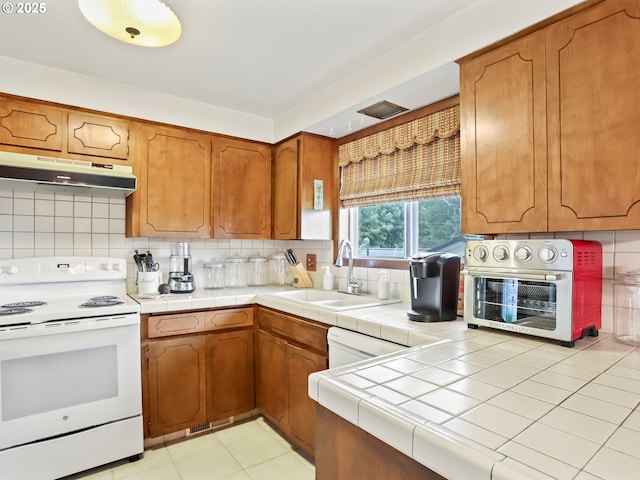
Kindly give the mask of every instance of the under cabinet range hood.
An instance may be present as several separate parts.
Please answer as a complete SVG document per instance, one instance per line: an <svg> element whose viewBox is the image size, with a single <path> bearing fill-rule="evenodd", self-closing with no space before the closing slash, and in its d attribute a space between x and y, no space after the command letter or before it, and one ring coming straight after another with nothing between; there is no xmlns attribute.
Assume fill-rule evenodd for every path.
<svg viewBox="0 0 640 480"><path fill-rule="evenodd" d="M33 183L97 189L107 189L111 191L118 191L127 196L136 190L136 179L131 166L105 164L30 155L0 151L0 182L4 183L27 182Z"/></svg>

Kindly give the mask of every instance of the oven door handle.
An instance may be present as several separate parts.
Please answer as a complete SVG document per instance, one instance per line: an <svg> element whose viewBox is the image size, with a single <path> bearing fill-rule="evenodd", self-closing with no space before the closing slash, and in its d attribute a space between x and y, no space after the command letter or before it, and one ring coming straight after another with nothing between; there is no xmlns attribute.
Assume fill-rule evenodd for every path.
<svg viewBox="0 0 640 480"><path fill-rule="evenodd" d="M559 273L546 273L542 274L526 273L493 272L478 270L463 270L462 274L470 275L474 277L487 277L512 279L521 280L528 280L544 282L547 281L557 281L562 279L563 275Z"/></svg>

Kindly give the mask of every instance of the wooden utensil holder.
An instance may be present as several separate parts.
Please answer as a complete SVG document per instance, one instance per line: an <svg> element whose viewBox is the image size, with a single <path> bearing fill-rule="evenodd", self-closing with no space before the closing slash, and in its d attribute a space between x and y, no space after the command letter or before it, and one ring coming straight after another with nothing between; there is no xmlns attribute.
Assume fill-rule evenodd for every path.
<svg viewBox="0 0 640 480"><path fill-rule="evenodd" d="M314 284L313 283L306 270L302 264L300 263L295 265L290 265L290 268L293 274L293 286L297 288L312 288Z"/></svg>

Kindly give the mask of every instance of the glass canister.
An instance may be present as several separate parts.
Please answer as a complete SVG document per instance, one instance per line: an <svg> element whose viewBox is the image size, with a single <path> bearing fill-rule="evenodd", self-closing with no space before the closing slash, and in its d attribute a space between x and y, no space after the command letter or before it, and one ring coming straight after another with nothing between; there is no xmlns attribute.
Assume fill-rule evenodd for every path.
<svg viewBox="0 0 640 480"><path fill-rule="evenodd" d="M272 255L271 256L269 261L270 265L270 281L271 285L286 285L288 276L289 272L288 263L285 256L283 251L280 250Z"/></svg>
<svg viewBox="0 0 640 480"><path fill-rule="evenodd" d="M268 259L258 252L254 255L250 257L248 261L247 282L248 286L267 286L269 283L269 278Z"/></svg>
<svg viewBox="0 0 640 480"><path fill-rule="evenodd" d="M614 299L613 334L615 339L623 343L638 346L640 345L640 269L620 275L613 283Z"/></svg>
<svg viewBox="0 0 640 480"><path fill-rule="evenodd" d="M203 283L205 289L221 289L225 287L225 266L223 262L222 262L215 259L211 262L205 263L203 268L204 276Z"/></svg>
<svg viewBox="0 0 640 480"><path fill-rule="evenodd" d="M247 267L247 258L240 256L237 252L235 254L225 259L225 286L229 288L233 288L246 287L247 285L246 271Z"/></svg>

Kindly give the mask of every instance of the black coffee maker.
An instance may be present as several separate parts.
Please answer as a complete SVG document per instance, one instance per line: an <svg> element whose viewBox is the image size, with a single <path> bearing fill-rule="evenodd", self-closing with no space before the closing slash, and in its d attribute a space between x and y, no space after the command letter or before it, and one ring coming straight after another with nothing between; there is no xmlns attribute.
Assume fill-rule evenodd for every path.
<svg viewBox="0 0 640 480"><path fill-rule="evenodd" d="M414 321L433 322L454 320L457 314L458 294L460 274L460 257L452 254L436 252L418 253L409 259L411 290L411 309L407 314L409 319Z"/></svg>

